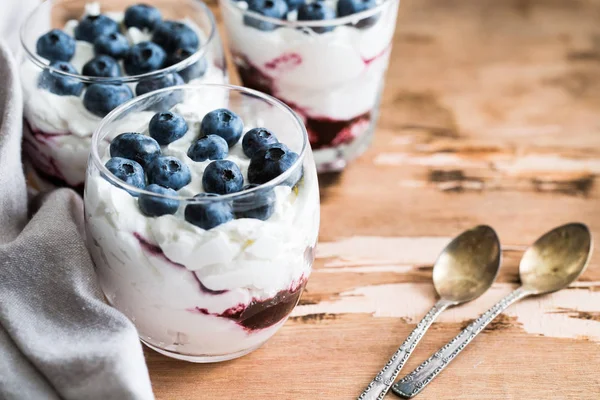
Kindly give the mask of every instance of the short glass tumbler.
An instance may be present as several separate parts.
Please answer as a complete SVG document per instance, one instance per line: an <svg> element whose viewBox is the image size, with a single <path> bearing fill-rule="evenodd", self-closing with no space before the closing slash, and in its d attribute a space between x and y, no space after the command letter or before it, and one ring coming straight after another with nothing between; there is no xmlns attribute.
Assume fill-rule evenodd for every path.
<svg viewBox="0 0 600 400"><path fill-rule="evenodd" d="M319 224L319 194L316 169L305 128L296 114L281 102L267 95L250 89L226 85L198 84L165 89L139 97L119 107L106 117L93 135L84 195L87 244L93 259L101 287L109 303L130 318L137 328L142 341L151 348L168 356L194 362L211 362L228 360L247 354L263 344L282 326L297 303L311 272ZM299 158L287 170L270 181L225 195L195 196L203 190L203 173L213 161L194 162L183 150L199 138L200 123L207 112L223 108L233 111L244 121L244 132L260 127L268 129ZM104 164L110 159L110 140L124 132L146 133L150 119L174 98L180 101L170 111L185 117L189 127L185 137L160 148L162 154L176 157L191 169L191 182L177 191L177 195L158 194L129 185L112 174ZM217 226L204 229L188 221L188 211L208 208L226 209L228 217ZM168 201L175 204L173 214L151 217L141 212L141 198L155 202ZM252 163L242 150L243 138L230 148L227 159L238 163L246 185ZM277 148L271 155L277 157Z"/></svg>
<svg viewBox="0 0 600 400"><path fill-rule="evenodd" d="M199 48L186 52L177 50L171 54L167 48L163 68L144 73L126 74L124 62L126 52L119 57L115 54L121 73L115 77L103 77L83 75L83 66L100 53L95 43L76 39L74 55L67 61L75 70L70 70L63 65L51 65L48 60L40 55L37 48L38 39L52 29L61 29L69 36L74 37L77 27L86 16L96 17L101 14L118 24L119 33L130 48L137 44L153 40L153 32L148 29L127 28L123 22L125 10L132 5L138 4L140 0L46 0L33 11L21 27L22 57L20 72L24 96L24 110L25 124L23 146L26 159L35 169L29 171L30 185L41 190L58 186L69 186L82 192L92 135L105 114L113 107L104 106L92 113L86 104L87 92L99 89L98 85L119 86L124 100L157 88L182 84L181 78L187 83L228 83L223 49L212 11L200 0L143 0L145 4L159 8L163 21L174 21L182 23L194 30L199 40ZM96 90L101 98L95 102L109 104L107 91ZM149 49L143 49L141 56L149 55ZM72 91L59 90L67 84Z"/></svg>
<svg viewBox="0 0 600 400"><path fill-rule="evenodd" d="M350 15L324 20L297 20L300 11L291 11L278 20L249 10L249 2L242 0L219 0L232 56L243 85L273 95L287 104L300 115L306 126L319 172L340 170L369 147L375 129L392 42L399 0L363 1L375 7ZM265 8L264 14L272 14L280 6L284 8L303 3L280 0L268 0L251 3ZM328 8L334 14L338 0L314 1L314 7Z"/></svg>

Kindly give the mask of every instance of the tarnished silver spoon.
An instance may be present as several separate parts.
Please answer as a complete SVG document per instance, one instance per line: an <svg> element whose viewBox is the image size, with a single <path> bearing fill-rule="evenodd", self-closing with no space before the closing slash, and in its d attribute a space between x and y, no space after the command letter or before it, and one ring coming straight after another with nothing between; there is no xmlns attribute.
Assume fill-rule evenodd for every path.
<svg viewBox="0 0 600 400"><path fill-rule="evenodd" d="M448 307L470 301L480 296L490 288L497 274L500 265L501 255L500 243L496 233L490 226L478 226L464 232L451 241L438 257L433 267L433 278L434 286L440 298L412 332L387 363L357 399L362 400L383 399L416 346L436 318Z"/></svg>
<svg viewBox="0 0 600 400"><path fill-rule="evenodd" d="M554 229L541 237L525 252L521 261L519 270L521 286L504 298L478 318L447 344L412 372L400 380L393 388L394 393L406 398L410 398L416 395L428 385L492 320L513 303L528 296L545 294L557 291L567 287L580 276L587 266L591 255L593 246L591 234L587 226L579 223L571 223Z"/></svg>

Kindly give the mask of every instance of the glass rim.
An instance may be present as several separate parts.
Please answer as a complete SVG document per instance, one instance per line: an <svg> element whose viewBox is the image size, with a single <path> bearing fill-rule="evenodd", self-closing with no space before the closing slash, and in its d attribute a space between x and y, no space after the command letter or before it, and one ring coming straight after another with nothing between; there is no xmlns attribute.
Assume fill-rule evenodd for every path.
<svg viewBox="0 0 600 400"><path fill-rule="evenodd" d="M210 203L218 201L230 200L245 196L278 186L287 180L297 169L302 167L309 144L308 133L300 118L291 108L281 101L267 94L249 88L228 84L219 84L203 83L201 84L173 86L148 93L134 98L116 108L105 116L92 135L91 141L90 158L103 177L116 186L138 196L142 194L150 196L188 203ZM174 196L161 194L138 188L123 181L110 172L102 162L99 153L100 136L108 124L113 123L116 118L129 109L145 99L162 94L181 90L186 91L197 91L203 88L219 88L228 91L236 91L257 97L275 106L292 117L302 136L302 146L297 159L288 170L270 181L250 189L214 197Z"/></svg>
<svg viewBox="0 0 600 400"><path fill-rule="evenodd" d="M265 16L256 12L241 8L236 5L237 1L235 0L219 0L222 2L228 3L228 5L236 9L243 14L248 15L258 20L275 24L279 26L285 26L295 28L332 27L349 24L353 22L359 21L374 15L378 13L390 3L399 3L401 0L384 0L379 4L376 7L343 17L338 17L328 20L293 21L284 20L272 17Z"/></svg>
<svg viewBox="0 0 600 400"><path fill-rule="evenodd" d="M168 67L142 74L116 77L96 77L69 73L53 67L48 62L48 60L38 55L36 51L28 47L26 37L28 33L26 29L27 24L42 7L48 3L58 1L67 2L70 0L44 0L29 13L19 29L20 43L30 61L43 70L48 70L56 74L75 79L84 83L120 84L137 82L148 78L161 77L168 74L178 72L199 61L205 55L207 47L210 45L216 35L216 21L213 13L202 0L186 0L197 4L202 8L204 13L207 15L211 25L210 31L205 42L199 47L197 51L184 60L178 63Z"/></svg>

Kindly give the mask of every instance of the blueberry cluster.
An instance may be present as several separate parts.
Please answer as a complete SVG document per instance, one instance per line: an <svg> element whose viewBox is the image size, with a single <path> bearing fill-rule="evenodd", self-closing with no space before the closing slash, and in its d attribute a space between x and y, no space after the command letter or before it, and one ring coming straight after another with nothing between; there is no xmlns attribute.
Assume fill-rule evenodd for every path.
<svg viewBox="0 0 600 400"><path fill-rule="evenodd" d="M211 161L204 170L202 177L203 192L194 197L206 200L187 205L184 214L186 221L204 229L210 229L235 218L251 218L266 220L274 213L275 195L271 189L259 189L261 185L274 179L292 167L299 156L278 140L272 132L265 128L254 128L246 132L241 143L243 152L250 160L248 171L248 184L244 186L244 178L238 164L226 159L231 148L239 144L244 128L242 119L229 109L218 109L207 113L201 121L199 135L188 148L187 157L196 162ZM148 135L129 132L118 135L110 144L110 159L106 164L107 169L117 177L128 184L154 193L176 197L177 191L189 184L192 178L188 165L175 157L161 155L161 148L182 138L191 128L181 115L168 111L155 114L149 122ZM152 217L176 213L179 207L179 200L145 194L141 194L138 199L139 210L145 215ZM252 189L256 190L232 201L225 201L219 196ZM301 179L301 171L288 178L284 184L293 186Z"/></svg>
<svg viewBox="0 0 600 400"><path fill-rule="evenodd" d="M285 20L288 19L288 14L293 11L297 11L297 21L325 21L347 16L362 12L373 8L378 5L377 0L338 0L335 10L322 0L248 0L248 10L267 17ZM259 19L249 15L244 15L244 24L263 31L271 31L277 28L277 24ZM364 18L352 25L357 28L362 29L373 26L380 16L377 14L369 17ZM310 29L317 33L325 33L333 30L335 26L310 27Z"/></svg>
<svg viewBox="0 0 600 400"><path fill-rule="evenodd" d="M112 19L105 15L86 15L75 28L74 39L62 30L54 29L39 38L36 44L37 53L48 60L53 68L76 76L78 72L69 62L75 54L76 40L85 41L93 44L95 57L83 66L81 73L89 77L117 78L123 75L140 75L155 71L178 63L186 59L196 52L200 45L200 41L194 30L184 23L164 20L157 8L139 3L126 9L124 17L124 28L134 27L152 32L152 41L139 43L132 46L121 32L121 27ZM132 98L134 94L129 87L121 84L106 84L96 83L88 86L85 92L83 102L86 109L95 115L102 117L119 105ZM135 88L135 95L141 95L148 92L189 82L204 75L207 68L207 63L204 58L176 73L151 79L141 80ZM58 95L65 96L79 96L84 88L84 84L75 78L55 73L45 69L39 79L38 86Z"/></svg>

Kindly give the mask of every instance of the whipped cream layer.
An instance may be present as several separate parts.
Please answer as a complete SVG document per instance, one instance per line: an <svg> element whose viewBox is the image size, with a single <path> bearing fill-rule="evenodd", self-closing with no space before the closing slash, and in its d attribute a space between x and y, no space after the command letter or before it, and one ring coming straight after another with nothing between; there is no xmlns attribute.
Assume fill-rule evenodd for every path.
<svg viewBox="0 0 600 400"><path fill-rule="evenodd" d="M185 204L181 204L178 213L155 218L144 216L139 210L136 198L105 180L94 167L90 172L86 183L85 202L88 241L104 293L111 303L134 321L143 339L156 347L183 354L202 355L223 355L249 350L263 343L282 325L285 319L261 329L248 329L226 316L273 298L283 291L296 291L304 285L310 273L319 220L318 190L314 173L308 171L296 189L280 185L274 188L276 201L274 214L266 221L247 218L233 220L209 230L200 229L186 221L183 216ZM200 122L204 113L227 103L217 100L212 108L201 107L194 113L188 106L196 100L189 98L173 110L186 116L190 130L183 138L162 148L162 154L176 156L188 165L192 173L192 182L178 192L188 197L202 192L202 173L210 161L196 162L187 157L187 149L198 135ZM230 150L229 159L239 165L246 183L249 161L242 152L241 141ZM122 131L130 131L137 123L139 132L143 132L153 113L139 113ZM110 158L105 148L102 162ZM246 131L257 125L245 126Z"/></svg>
<svg viewBox="0 0 600 400"><path fill-rule="evenodd" d="M68 185L74 187L84 183L91 136L102 119L88 111L83 104L84 90L80 96L60 96L38 87L38 82L43 70L27 58L20 69L24 98L24 115L31 129L25 133L27 142L27 152L36 168L46 174L58 178ZM210 61L204 76L189 82L189 84L208 83L227 83L226 73L221 69L215 55L210 53L206 55ZM76 49L74 57L70 62L79 72L83 66L95 56L92 44L84 41L76 41ZM150 40L152 34L133 27L124 32L132 44ZM100 7L98 3L91 3L86 6L85 15L100 15ZM74 30L78 24L78 20L69 20L63 30L74 38ZM181 21L194 28L201 40L205 44L205 34L189 19ZM119 23L124 19L124 13L106 13L106 15ZM134 94L136 84L129 84ZM121 61L121 70L124 70Z"/></svg>
<svg viewBox="0 0 600 400"><path fill-rule="evenodd" d="M272 94L312 118L324 118L336 120L348 120L370 111L375 106L388 62L395 25L398 2L390 0L376 23L371 28L363 29L342 25L329 32L318 34L310 30L283 26L271 31L263 31L243 24L243 13L246 3L221 0L221 7L230 44L239 68L254 67L271 80ZM329 5L335 8L335 2L326 1Z"/></svg>

